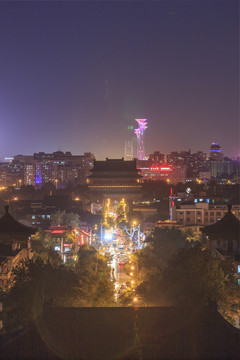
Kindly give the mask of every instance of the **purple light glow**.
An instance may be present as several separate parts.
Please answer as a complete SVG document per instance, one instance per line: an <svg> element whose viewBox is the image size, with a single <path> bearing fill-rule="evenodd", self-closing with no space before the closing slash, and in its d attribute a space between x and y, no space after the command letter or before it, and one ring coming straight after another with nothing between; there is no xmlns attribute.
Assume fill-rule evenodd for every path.
<svg viewBox="0 0 240 360"><path fill-rule="evenodd" d="M144 132L147 128L147 119L136 119L136 120L138 124L138 128L134 131L137 137L137 155L139 160L143 160L145 155L144 148Z"/></svg>

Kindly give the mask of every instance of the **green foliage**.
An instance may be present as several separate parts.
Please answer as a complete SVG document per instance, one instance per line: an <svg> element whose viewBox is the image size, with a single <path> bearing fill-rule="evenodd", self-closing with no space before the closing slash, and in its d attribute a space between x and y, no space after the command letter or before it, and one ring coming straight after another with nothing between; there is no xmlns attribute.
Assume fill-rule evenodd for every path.
<svg viewBox="0 0 240 360"><path fill-rule="evenodd" d="M160 277L164 268L171 256L172 256L177 252L180 247L183 247L186 243L186 238L179 229L159 228L155 228L152 234L147 239L148 246L141 250L137 252L133 258L133 262L134 262L138 270L138 275L139 281L148 281L149 278L156 277Z"/></svg>
<svg viewBox="0 0 240 360"><path fill-rule="evenodd" d="M98 252L95 248L91 246L86 245L81 247L78 253L78 262L75 268L78 276L80 280L80 286L83 293L85 297L80 299L80 306L106 306L113 305L114 301L114 285L110 278L110 269L107 265L106 259L98 253Z"/></svg>
<svg viewBox="0 0 240 360"><path fill-rule="evenodd" d="M226 290L230 283L229 276L224 273L221 267L221 261L213 257L209 250L203 250L201 246L198 244L192 247L189 246L181 249L179 251L174 257L169 260L168 264L163 273L160 287L162 292L165 294L169 301L169 303L173 305L186 306L190 308L194 308L208 305L208 301L215 302L224 301Z"/></svg>
<svg viewBox="0 0 240 360"><path fill-rule="evenodd" d="M26 260L22 262L21 266L16 267L13 273L13 286L3 295L4 311L4 325L5 331L12 331L17 330L27 325L29 321L33 320L40 314L47 303L52 303L59 306L71 306L75 297L81 294L78 283L78 279L75 273L71 270L62 266L54 266L49 263L44 263L44 261L38 257L35 261L31 260Z"/></svg>
<svg viewBox="0 0 240 360"><path fill-rule="evenodd" d="M114 227L115 226L115 222L113 218L109 216L108 215L105 219L105 220L104 224L105 228L109 229Z"/></svg>
<svg viewBox="0 0 240 360"><path fill-rule="evenodd" d="M230 323L235 326L239 325L238 324L238 320L240 317L240 308L239 304L240 300L240 288L238 284L234 282L229 286L227 287L226 291L225 296L223 300L219 301L218 306L219 311L224 318Z"/></svg>
<svg viewBox="0 0 240 360"><path fill-rule="evenodd" d="M129 288L128 288L121 293L118 298L118 302L120 306L132 306L134 304L134 300L135 293Z"/></svg>
<svg viewBox="0 0 240 360"><path fill-rule="evenodd" d="M80 217L78 214L74 213L66 213L65 209L64 211L58 210L51 216L51 225L54 226L70 226L74 227L79 226L80 221Z"/></svg>
<svg viewBox="0 0 240 360"><path fill-rule="evenodd" d="M156 252L152 249L153 248L147 247L142 250L141 250L136 254L136 258L137 260L136 265L138 269L138 277L139 277L141 281L146 281L150 277L160 275L163 269L165 264L163 260L159 255L160 254Z"/></svg>
<svg viewBox="0 0 240 360"><path fill-rule="evenodd" d="M232 285L231 278L223 269L221 260L214 258L209 250L204 250L198 242L193 242L185 241L185 236L179 230L156 229L150 239L148 239L150 246L144 249L137 254L137 263L140 274L142 270L142 282L137 289L137 294L143 297L150 304L156 306L170 306L168 305L187 307L190 309L195 309L207 305L209 301L221 304L222 309L224 307L229 289Z"/></svg>
<svg viewBox="0 0 240 360"><path fill-rule="evenodd" d="M62 263L61 259L59 255L53 248L54 241L49 233L43 231L41 232L36 233L36 235L32 236L31 246L33 251L33 260L35 261L38 257L41 258L44 263L48 262L53 265L59 265Z"/></svg>
<svg viewBox="0 0 240 360"><path fill-rule="evenodd" d="M172 256L177 252L179 248L184 247L186 243L186 237L179 229L175 228L160 228L156 227L153 232L151 236L149 236L146 240L147 244L148 242L152 248L154 252L158 257L162 259L163 262L167 263L167 262L170 258Z"/></svg>
<svg viewBox="0 0 240 360"><path fill-rule="evenodd" d="M192 241L200 241L202 236L202 234L200 234L196 235L193 231L192 229L186 229L182 231L187 240L191 242Z"/></svg>
<svg viewBox="0 0 240 360"><path fill-rule="evenodd" d="M39 258L46 264L49 263L52 265L61 265L62 263L62 261L59 255L55 250L51 248L47 248L42 245L39 245L37 251L34 251L33 257L33 261L37 261L38 257Z"/></svg>

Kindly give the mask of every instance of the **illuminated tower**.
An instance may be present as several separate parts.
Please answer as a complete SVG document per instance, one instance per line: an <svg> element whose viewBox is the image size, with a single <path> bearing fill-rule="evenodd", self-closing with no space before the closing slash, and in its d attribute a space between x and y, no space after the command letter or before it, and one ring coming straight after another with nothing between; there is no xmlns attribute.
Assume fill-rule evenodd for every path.
<svg viewBox="0 0 240 360"><path fill-rule="evenodd" d="M137 137L137 158L140 160L144 160L145 155L144 144L144 132L147 128L147 119L136 119L136 120L138 123L138 128L134 130L135 133Z"/></svg>
<svg viewBox="0 0 240 360"><path fill-rule="evenodd" d="M125 144L125 160L133 160L133 145L132 141L126 141Z"/></svg>

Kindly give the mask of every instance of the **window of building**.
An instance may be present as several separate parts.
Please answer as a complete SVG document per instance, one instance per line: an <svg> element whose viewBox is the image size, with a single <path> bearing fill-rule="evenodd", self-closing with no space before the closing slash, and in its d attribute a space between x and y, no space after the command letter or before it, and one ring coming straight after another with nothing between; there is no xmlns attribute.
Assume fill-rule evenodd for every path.
<svg viewBox="0 0 240 360"><path fill-rule="evenodd" d="M219 216L222 214L219 212L217 212L216 215Z"/></svg>
<svg viewBox="0 0 240 360"><path fill-rule="evenodd" d="M210 222L213 223L214 221L214 219L212 218L210 218Z"/></svg>
<svg viewBox="0 0 240 360"><path fill-rule="evenodd" d="M189 215L190 215L190 211L187 211L186 214Z"/></svg>
<svg viewBox="0 0 240 360"><path fill-rule="evenodd" d="M187 222L190 222L190 218L188 216L187 218Z"/></svg>
<svg viewBox="0 0 240 360"><path fill-rule="evenodd" d="M197 219L197 222L201 222L201 218L199 216Z"/></svg>
<svg viewBox="0 0 240 360"><path fill-rule="evenodd" d="M214 212L210 212L210 216L214 216Z"/></svg>
<svg viewBox="0 0 240 360"><path fill-rule="evenodd" d="M197 211L197 215L201 215L201 211Z"/></svg>

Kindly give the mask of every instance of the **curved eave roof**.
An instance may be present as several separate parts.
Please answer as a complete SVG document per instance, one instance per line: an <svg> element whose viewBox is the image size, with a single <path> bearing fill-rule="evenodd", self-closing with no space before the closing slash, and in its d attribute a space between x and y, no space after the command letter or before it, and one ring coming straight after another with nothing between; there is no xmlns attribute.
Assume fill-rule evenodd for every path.
<svg viewBox="0 0 240 360"><path fill-rule="evenodd" d="M231 211L229 211L222 219L218 221L214 224L206 226L201 229L202 233L210 236L217 236L235 240L238 240L240 237L240 221L233 215Z"/></svg>
<svg viewBox="0 0 240 360"><path fill-rule="evenodd" d="M12 217L13 216L9 214L8 209L7 207L5 213L0 219L0 235L5 234L19 234L24 235L22 234L28 235L35 234L37 230L37 228L29 227L19 222Z"/></svg>
<svg viewBox="0 0 240 360"><path fill-rule="evenodd" d="M119 172L118 174L111 172L107 172L105 175L103 172L99 173L97 172L98 173L93 173L87 177L90 178L94 178L111 179L130 179L134 179L139 178L140 180L143 176L139 174L136 173L132 174L127 174L121 173Z"/></svg>

